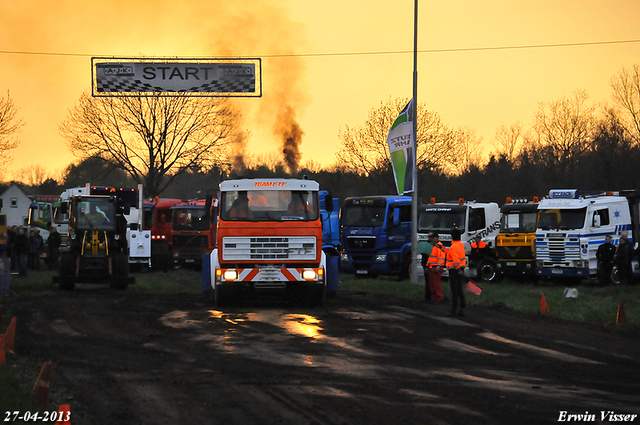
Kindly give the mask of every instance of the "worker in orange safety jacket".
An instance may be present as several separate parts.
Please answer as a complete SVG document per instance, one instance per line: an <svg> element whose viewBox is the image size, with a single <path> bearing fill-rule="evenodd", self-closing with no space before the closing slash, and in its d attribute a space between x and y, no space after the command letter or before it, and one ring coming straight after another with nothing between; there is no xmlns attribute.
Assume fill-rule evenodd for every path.
<svg viewBox="0 0 640 425"><path fill-rule="evenodd" d="M464 271L466 264L466 255L465 248L460 239L460 232L456 227L451 231L452 243L447 252L446 257L446 264L449 274L449 281L452 298L452 307L448 316L464 316L464 310L466 306L465 296L463 290Z"/></svg>
<svg viewBox="0 0 640 425"><path fill-rule="evenodd" d="M474 242L470 243L471 251L469 257L470 267L475 266L477 271L477 275L480 279L481 273L480 269L483 261L487 255L488 251L488 247L487 243L483 241L480 235L476 235Z"/></svg>
<svg viewBox="0 0 640 425"><path fill-rule="evenodd" d="M429 276L428 282L431 300L436 301L442 301L443 299L441 280L442 275L445 264L445 257L444 246L439 240L438 232L432 231L428 235L429 241L433 246L427 262L427 265Z"/></svg>

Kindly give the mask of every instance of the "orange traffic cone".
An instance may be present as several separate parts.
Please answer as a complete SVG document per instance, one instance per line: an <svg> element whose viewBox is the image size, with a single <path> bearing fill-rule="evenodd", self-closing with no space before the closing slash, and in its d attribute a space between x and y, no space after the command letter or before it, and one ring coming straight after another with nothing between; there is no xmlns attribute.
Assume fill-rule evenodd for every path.
<svg viewBox="0 0 640 425"><path fill-rule="evenodd" d="M49 394L49 390L51 374L51 369L52 365L51 362L45 362L43 366L36 382L32 391L32 396L36 402L40 410L45 410L48 405Z"/></svg>
<svg viewBox="0 0 640 425"><path fill-rule="evenodd" d="M616 324L626 324L627 322L625 310L623 301L621 299L619 302L618 312L617 313Z"/></svg>
<svg viewBox="0 0 640 425"><path fill-rule="evenodd" d="M70 417L71 414L69 405L61 405L58 411L56 425L69 425L71 424Z"/></svg>
<svg viewBox="0 0 640 425"><path fill-rule="evenodd" d="M543 293L541 293L541 302L540 313L549 313L549 308Z"/></svg>
<svg viewBox="0 0 640 425"><path fill-rule="evenodd" d="M14 352L15 338L16 326L17 318L13 317L4 335L5 347L6 350L12 353Z"/></svg>
<svg viewBox="0 0 640 425"><path fill-rule="evenodd" d="M2 335L0 335L0 365L5 363L6 361L6 357L4 341L4 336Z"/></svg>

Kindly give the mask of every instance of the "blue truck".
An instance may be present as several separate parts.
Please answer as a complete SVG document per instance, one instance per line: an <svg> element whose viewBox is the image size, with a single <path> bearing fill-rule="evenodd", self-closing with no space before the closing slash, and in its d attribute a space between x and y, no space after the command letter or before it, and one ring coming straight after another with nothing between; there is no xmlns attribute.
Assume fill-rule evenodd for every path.
<svg viewBox="0 0 640 425"><path fill-rule="evenodd" d="M327 296L332 297L336 295L338 290L339 279L338 275L339 271L340 239L339 210L339 202L338 198L333 198L329 192L325 190L319 190L319 210L322 222L322 249L326 256L327 276Z"/></svg>
<svg viewBox="0 0 640 425"><path fill-rule="evenodd" d="M341 210L340 218L342 251L341 256L342 272L374 277L380 275L396 275L402 278L408 277L411 263L411 196L379 196L351 197L346 199Z"/></svg>

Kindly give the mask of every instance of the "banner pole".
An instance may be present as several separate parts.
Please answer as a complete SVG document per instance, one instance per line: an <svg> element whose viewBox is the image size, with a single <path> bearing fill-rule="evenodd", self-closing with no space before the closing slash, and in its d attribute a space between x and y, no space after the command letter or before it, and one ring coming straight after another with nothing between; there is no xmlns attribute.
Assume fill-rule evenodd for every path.
<svg viewBox="0 0 640 425"><path fill-rule="evenodd" d="M418 259L417 261L418 249L417 231L418 229L418 192L417 149L417 106L418 102L417 93L417 81L418 77L417 70L418 14L418 0L415 0L414 7L414 40L413 63L413 100L412 104L413 114L413 135L414 139L413 148L413 160L412 181L413 185L412 200L412 224L411 229L412 233L411 256L412 260L411 265L411 284L417 284Z"/></svg>

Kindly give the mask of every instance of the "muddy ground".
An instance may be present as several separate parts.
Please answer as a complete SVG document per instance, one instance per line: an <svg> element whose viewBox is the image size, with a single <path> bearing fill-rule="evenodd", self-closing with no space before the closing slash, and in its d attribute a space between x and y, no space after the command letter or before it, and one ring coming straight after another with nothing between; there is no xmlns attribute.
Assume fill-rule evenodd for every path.
<svg viewBox="0 0 640 425"><path fill-rule="evenodd" d="M427 304L367 294L342 292L321 308L307 308L278 302L256 303L217 311L199 295L148 295L101 289L78 289L73 292L59 292L52 296L18 298L15 307L18 323L16 354L48 356L53 364L52 386L63 386L69 393L73 424L425 424L532 424L555 423L564 415L592 413L599 422L607 411L640 415L640 335L616 327L600 328L565 323L538 315L523 315L501 309L469 307L465 318L447 318L447 304Z"/></svg>

